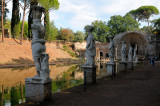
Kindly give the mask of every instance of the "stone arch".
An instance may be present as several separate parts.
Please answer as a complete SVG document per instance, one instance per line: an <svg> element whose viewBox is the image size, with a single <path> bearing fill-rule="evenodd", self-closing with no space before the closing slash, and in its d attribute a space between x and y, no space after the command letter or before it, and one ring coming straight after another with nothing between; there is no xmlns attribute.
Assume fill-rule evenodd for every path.
<svg viewBox="0 0 160 106"><path fill-rule="evenodd" d="M135 44L137 44L138 48L137 54L140 55L146 55L148 50L147 49L149 48L147 48L149 44L149 43L148 39L147 34L140 32L136 32L136 31L134 32L127 32L121 33L115 36L113 40L114 40L114 43L117 49L116 54L117 54L117 58L120 58L121 50L121 41L125 41L125 43L127 47L126 51L128 54L128 44L131 44L134 49Z"/></svg>

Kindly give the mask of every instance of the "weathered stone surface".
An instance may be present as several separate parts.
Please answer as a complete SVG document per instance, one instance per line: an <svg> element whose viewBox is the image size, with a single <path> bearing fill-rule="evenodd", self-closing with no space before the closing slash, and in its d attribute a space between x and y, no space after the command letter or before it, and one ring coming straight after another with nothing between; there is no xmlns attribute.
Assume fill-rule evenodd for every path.
<svg viewBox="0 0 160 106"><path fill-rule="evenodd" d="M122 42L121 53L121 62L125 62L126 60L126 45L124 41L120 41Z"/></svg>
<svg viewBox="0 0 160 106"><path fill-rule="evenodd" d="M132 56L133 52L132 53L133 49L131 45L129 43L129 48L128 57L128 61L131 62L133 61L133 54Z"/></svg>
<svg viewBox="0 0 160 106"><path fill-rule="evenodd" d="M26 102L41 102L48 101L52 99L52 91L51 93L52 85L52 79L45 80L38 78L40 77L34 78L36 77L32 77L30 78L26 78L25 81L25 94Z"/></svg>
<svg viewBox="0 0 160 106"><path fill-rule="evenodd" d="M129 70L133 70L133 62L127 62L127 69Z"/></svg>
<svg viewBox="0 0 160 106"><path fill-rule="evenodd" d="M119 62L119 72L122 71L127 71L127 63L125 62Z"/></svg>
<svg viewBox="0 0 160 106"><path fill-rule="evenodd" d="M96 70L97 66L92 66L84 65L82 66L84 70L84 78L87 84L92 84L96 83Z"/></svg>
<svg viewBox="0 0 160 106"><path fill-rule="evenodd" d="M114 76L116 71L116 68L115 63L107 63L107 76Z"/></svg>
<svg viewBox="0 0 160 106"><path fill-rule="evenodd" d="M109 53L108 51L110 61L108 62L113 63L114 63L114 61L115 49L113 40L113 36L110 36L110 40L109 49Z"/></svg>
<svg viewBox="0 0 160 106"><path fill-rule="evenodd" d="M33 77L25 79L25 90L26 102L42 102L53 99L52 98L52 94L51 90L52 86L52 80L49 75L50 74L49 65L48 60L49 62L49 56L46 52L45 54L46 49L44 37L45 35L45 29L43 25L41 24L41 20L42 12L44 12L44 8L39 6L32 6L31 13L32 13L31 17L33 18L33 22L31 25L33 37L32 42L32 53L33 59L36 65L36 69L37 75Z"/></svg>
<svg viewBox="0 0 160 106"><path fill-rule="evenodd" d="M95 40L93 36L92 31L95 29L92 27L89 27L85 28L85 29L88 34L87 41L86 49L86 53L87 63L86 61L85 65L95 65L95 57L96 53Z"/></svg>
<svg viewBox="0 0 160 106"><path fill-rule="evenodd" d="M124 40L126 44L126 45L131 44L134 49L136 43L138 47L137 54L138 55L146 55L144 56L150 55L154 55L158 54L156 50L156 41L155 36L150 33L141 31L136 31L136 30L134 31L129 31L122 33L120 33L116 35L115 36L113 40L115 45L117 49L117 58L119 59L122 57L120 56L121 48L120 50L121 45L121 41ZM128 51L129 49L127 46L126 50Z"/></svg>

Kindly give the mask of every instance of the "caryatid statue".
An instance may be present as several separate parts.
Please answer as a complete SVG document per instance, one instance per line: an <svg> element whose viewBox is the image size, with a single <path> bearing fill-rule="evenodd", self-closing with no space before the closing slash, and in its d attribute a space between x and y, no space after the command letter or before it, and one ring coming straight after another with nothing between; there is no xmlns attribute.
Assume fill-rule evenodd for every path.
<svg viewBox="0 0 160 106"><path fill-rule="evenodd" d="M132 61L133 60L132 55L133 57L133 49L131 45L129 43L129 48L128 57L128 61Z"/></svg>
<svg viewBox="0 0 160 106"><path fill-rule="evenodd" d="M48 61L49 57L48 54L45 53L46 49L44 37L45 35L45 28L41 23L41 18L43 11L44 13L44 8L42 7L37 6L33 6L32 9L31 16L33 20L33 23L31 25L33 37L31 47L32 45L32 53L33 59L36 65L36 70L38 78L39 77L41 76L40 71L46 71L44 72L43 72L43 76L44 78L44 75L47 79L48 75L46 77L45 75L47 74L45 73L49 74L49 70Z"/></svg>
<svg viewBox="0 0 160 106"><path fill-rule="evenodd" d="M109 55L110 63L113 63L114 62L114 58L115 50L113 39L113 36L109 36L110 40L109 47L109 54L108 52Z"/></svg>
<svg viewBox="0 0 160 106"><path fill-rule="evenodd" d="M87 65L94 66L95 64L95 57L96 53L95 40L93 35L92 32L94 29L93 27L89 26L90 27L86 27L85 29L88 35L87 40L86 50L86 54L87 62L84 64Z"/></svg>
<svg viewBox="0 0 160 106"><path fill-rule="evenodd" d="M121 41L122 43L121 52L121 56L122 60L120 61L126 61L126 46L125 41Z"/></svg>
<svg viewBox="0 0 160 106"><path fill-rule="evenodd" d="M134 51L134 56L133 57L134 61L138 61L137 52L137 44L135 44Z"/></svg>

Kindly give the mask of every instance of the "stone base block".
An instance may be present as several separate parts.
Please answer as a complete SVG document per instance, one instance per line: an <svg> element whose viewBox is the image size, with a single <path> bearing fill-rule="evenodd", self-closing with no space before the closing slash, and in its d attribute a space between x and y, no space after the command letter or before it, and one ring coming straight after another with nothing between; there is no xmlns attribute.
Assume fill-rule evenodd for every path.
<svg viewBox="0 0 160 106"><path fill-rule="evenodd" d="M116 71L115 63L107 63L107 76L114 76Z"/></svg>
<svg viewBox="0 0 160 106"><path fill-rule="evenodd" d="M133 62L127 62L127 69L129 70L133 70Z"/></svg>
<svg viewBox="0 0 160 106"><path fill-rule="evenodd" d="M25 94L26 102L43 102L52 100L52 91L51 93L52 87L52 79L45 80L45 81L39 78L36 78L32 77L30 78L26 78L25 81Z"/></svg>
<svg viewBox="0 0 160 106"><path fill-rule="evenodd" d="M133 67L136 67L138 63L137 61L133 61Z"/></svg>
<svg viewBox="0 0 160 106"><path fill-rule="evenodd" d="M119 62L119 71L127 71L127 63L125 62Z"/></svg>
<svg viewBox="0 0 160 106"><path fill-rule="evenodd" d="M98 67L94 66L84 65L82 66L84 70L84 83L88 84L92 84L96 83L96 68Z"/></svg>

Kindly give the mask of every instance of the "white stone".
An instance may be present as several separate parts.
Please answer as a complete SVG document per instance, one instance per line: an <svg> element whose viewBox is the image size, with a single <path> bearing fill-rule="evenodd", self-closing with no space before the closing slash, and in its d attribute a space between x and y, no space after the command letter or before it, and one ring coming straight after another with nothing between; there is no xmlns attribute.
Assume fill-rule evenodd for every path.
<svg viewBox="0 0 160 106"><path fill-rule="evenodd" d="M31 17L33 18L33 24L31 24L32 32L33 36L32 43L32 53L33 59L36 65L36 69L37 75L33 77L27 78L25 80L25 90L26 102L42 102L47 101L52 99L52 91L51 93L52 87L52 80L49 76L50 72L49 67L49 56L46 52L45 54L46 49L44 37L45 35L45 29L43 25L41 23L41 19L42 13L44 8L37 6L33 6L32 9L32 13Z"/></svg>
<svg viewBox="0 0 160 106"><path fill-rule="evenodd" d="M129 48L128 57L128 61L132 62L133 58L132 57L133 51L132 53L133 49L132 47L129 43Z"/></svg>
<svg viewBox="0 0 160 106"><path fill-rule="evenodd" d="M133 58L134 62L138 62L137 49L137 44L135 44L134 53Z"/></svg>
<svg viewBox="0 0 160 106"><path fill-rule="evenodd" d="M95 65L95 57L96 53L95 40L93 36L92 32L94 28L92 27L88 27L87 26L86 31L88 34L87 40L86 53L87 63L86 61L85 65Z"/></svg>
<svg viewBox="0 0 160 106"><path fill-rule="evenodd" d="M125 41L120 41L122 42L121 53L121 59L122 57L121 61L123 62L126 61L126 46L124 42Z"/></svg>
<svg viewBox="0 0 160 106"><path fill-rule="evenodd" d="M107 63L107 76L110 76L115 75L116 70L115 63L109 63L111 62Z"/></svg>
<svg viewBox="0 0 160 106"><path fill-rule="evenodd" d="M113 36L110 36L110 41L109 48L109 52L108 52L110 60L109 62L112 63L114 63L114 57L115 51L113 39Z"/></svg>

